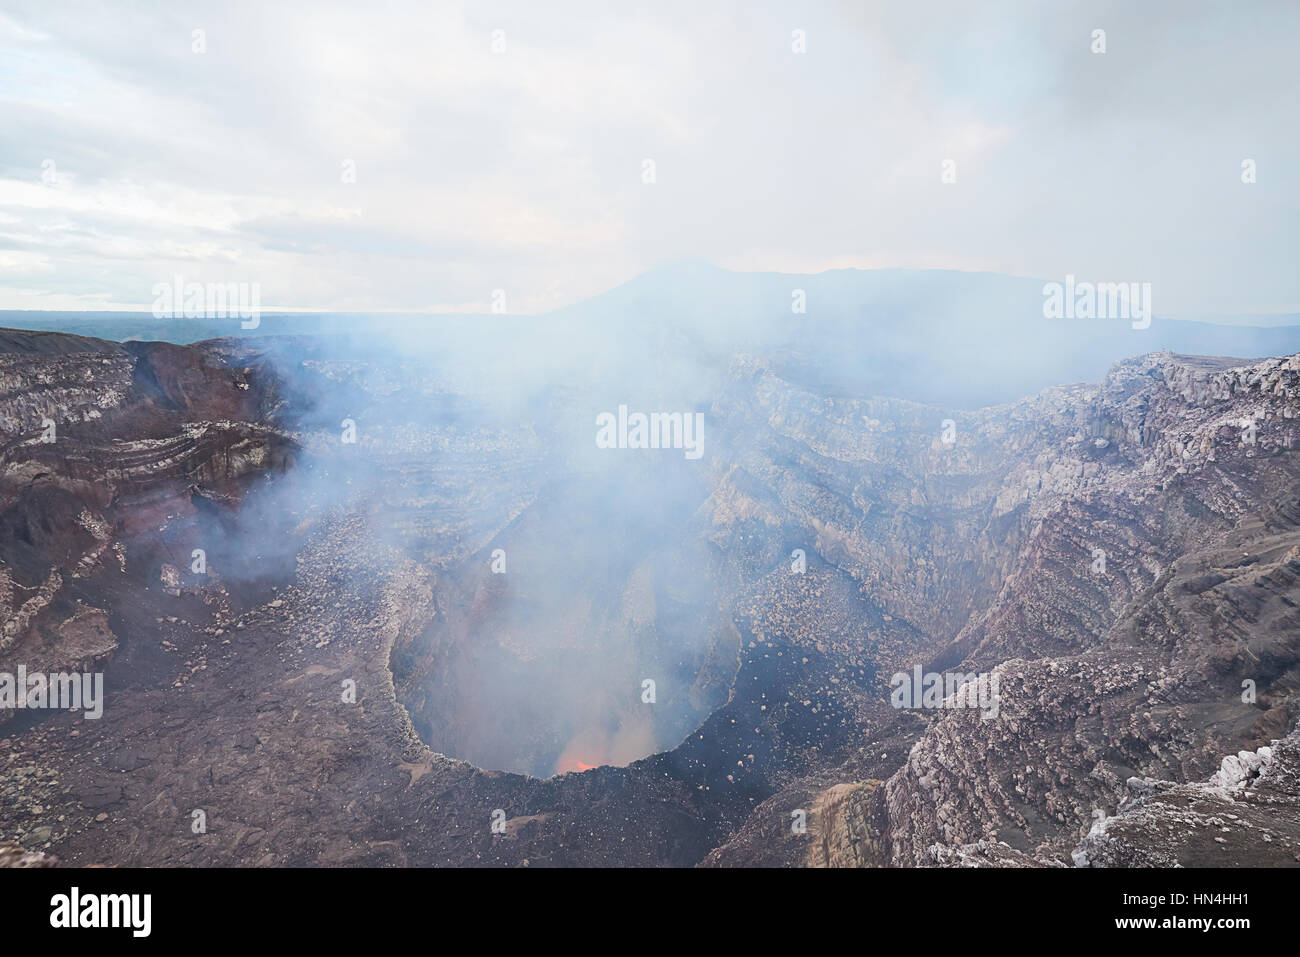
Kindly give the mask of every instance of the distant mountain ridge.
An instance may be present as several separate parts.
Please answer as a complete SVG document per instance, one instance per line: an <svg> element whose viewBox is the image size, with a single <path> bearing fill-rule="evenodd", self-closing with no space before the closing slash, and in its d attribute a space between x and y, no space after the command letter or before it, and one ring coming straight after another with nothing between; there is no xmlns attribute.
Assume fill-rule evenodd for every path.
<svg viewBox="0 0 1300 957"><path fill-rule="evenodd" d="M739 353L760 354L787 378L838 394L896 396L946 407L973 408L1015 400L1050 385L1097 380L1116 362L1153 351L1257 359L1300 352L1300 325L1281 325L1286 316L1258 317L1258 326L1237 316L1216 322L1161 318L1159 288L1153 290L1154 318L1144 330L1121 318L1051 319L1044 317L1044 281L989 273L934 270L834 270L812 275L734 272L690 260L652 270L597 296L540 316L304 313L265 313L256 329L244 330L237 319L159 319L148 313L0 312L0 326L68 332L112 340L145 339L185 344L210 338L311 334L396 338L415 348L493 350L524 369L552 361L560 347L575 376L594 368L621 382L628 355L653 363L667 354L698 356L701 369L675 368L675 379L699 379L722 358ZM668 383L691 393L690 383Z"/></svg>

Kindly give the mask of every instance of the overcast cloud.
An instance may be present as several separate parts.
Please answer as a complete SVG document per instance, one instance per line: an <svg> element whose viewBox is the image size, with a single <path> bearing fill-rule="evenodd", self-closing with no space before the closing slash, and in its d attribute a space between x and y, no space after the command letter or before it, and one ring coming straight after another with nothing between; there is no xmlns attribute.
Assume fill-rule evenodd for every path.
<svg viewBox="0 0 1300 957"><path fill-rule="evenodd" d="M260 282L264 309L487 311L493 289L506 289L510 312L539 312L591 296L665 262L697 257L731 269L812 272L843 266L978 269L1024 276L1152 282L1161 314L1300 310L1298 136L1300 7L1293 3L580 3L91 3L0 0L0 308L149 308L154 284L181 273L187 280ZM1242 160L1256 161L1258 183L1241 183ZM1106 30L1106 54L1089 51L1096 28ZM941 183L943 160L956 161L957 182ZM792 52L793 30L805 30L807 53ZM643 160L655 161L656 183L642 182ZM193 30L204 30L207 52L193 53ZM344 161L355 161L356 183L341 182ZM504 31L505 52L493 52L493 30Z"/></svg>

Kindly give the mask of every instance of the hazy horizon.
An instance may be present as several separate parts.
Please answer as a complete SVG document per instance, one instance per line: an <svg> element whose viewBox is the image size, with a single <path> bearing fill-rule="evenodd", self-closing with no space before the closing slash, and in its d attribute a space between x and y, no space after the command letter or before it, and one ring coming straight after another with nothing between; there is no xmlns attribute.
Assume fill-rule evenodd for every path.
<svg viewBox="0 0 1300 957"><path fill-rule="evenodd" d="M494 314L489 310L455 312L435 309L362 309L348 310L306 307L268 303L261 306L261 316L406 316L435 319L447 319L495 316L499 318L540 318L563 312L568 308L597 300L624 287L674 269L690 266L703 266L721 273L745 276L786 277L793 279L810 279L835 274L916 274L989 276L1035 283L1056 282L1060 280L1034 276L1018 276L984 270L940 269L912 269L904 267L884 267L877 269L850 267L833 268L811 273L790 272L781 270L750 270L730 269L702 260L680 260L644 271L581 299L535 312L515 311ZM1185 314L1156 313L1163 319L1225 325L1257 325L1264 327L1300 324L1300 311L1252 312L1229 310L1221 313L1192 312ZM21 313L39 313L87 315L100 313L110 315L151 315L153 307L149 302L97 307L71 306L12 308L0 307L0 314Z"/></svg>

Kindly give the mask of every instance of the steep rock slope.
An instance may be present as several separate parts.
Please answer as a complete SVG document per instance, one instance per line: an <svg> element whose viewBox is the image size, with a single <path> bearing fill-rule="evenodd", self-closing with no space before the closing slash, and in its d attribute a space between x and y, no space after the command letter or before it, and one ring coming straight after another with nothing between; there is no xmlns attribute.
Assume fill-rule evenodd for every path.
<svg viewBox="0 0 1300 957"><path fill-rule="evenodd" d="M1069 863L1071 851L1098 816L1113 812L1126 797L1125 780L1136 773L1174 782L1203 776L1226 754L1264 745L1294 724L1298 641L1294 628L1297 464L1293 450L1298 378L1295 358L1253 364L1158 355L1120 364L1100 386L1050 391L1007 409L983 410L959 428L955 451L967 440L971 454L953 463L962 470L992 448L972 477L985 483L973 521L982 554L946 550L941 522L917 521L920 537L892 536L893 561L871 560L872 543L852 522L861 512L809 509L794 496L771 495L796 522L867 558L864 580L892 575L897 609L943 634L944 614L909 608L908 578L927 584L919 568L977 570L968 581L987 584L978 568L1003 563L1004 581L985 610L977 610L951 639L934 643L927 667L968 673L995 668L1001 687L1001 713L992 721L971 710L943 710L884 788L867 781L833 828L840 845L871 845L874 853L849 857L863 863L910 865L959 862L954 848L991 845L1026 862ZM907 470L925 450L924 436L912 432L892 447L883 471ZM952 503L894 498L880 520L899 528L913 509L942 510ZM954 470L931 458L920 470L951 475ZM881 473L873 461L861 488ZM824 860L845 860L843 848ZM1012 547L996 542L997 527ZM775 432L787 419L772 417Z"/></svg>

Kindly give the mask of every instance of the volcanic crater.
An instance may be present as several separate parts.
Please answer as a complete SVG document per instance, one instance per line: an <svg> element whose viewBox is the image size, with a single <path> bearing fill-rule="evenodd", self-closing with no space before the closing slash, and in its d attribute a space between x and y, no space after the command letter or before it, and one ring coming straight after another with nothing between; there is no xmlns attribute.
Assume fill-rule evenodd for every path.
<svg viewBox="0 0 1300 957"><path fill-rule="evenodd" d="M594 452L593 425L610 395L572 391L530 396L524 413L450 384L436 363L373 356L313 339L215 340L184 347L8 332L4 352L0 670L103 667L109 690L102 721L60 711L1 724L0 839L77 864L284 864L1055 865L1202 860L1204 843L1160 844L1161 822L1189 802L1234 804L1242 812L1214 851L1224 863L1300 863L1295 724L1300 675L1300 461L1295 452L1300 356L1258 362L1156 354L1118 363L1101 384L1050 389L1017 403L960 413L896 399L848 397L759 356L739 357L712 386L703 458ZM892 708L889 675L918 666L998 672L1000 715ZM1247 412L1259 427L1248 445L1238 425ZM57 442L40 440L45 418L60 423ZM945 443L939 424L951 415L958 440ZM193 810L205 810L207 831L190 828Z"/></svg>

